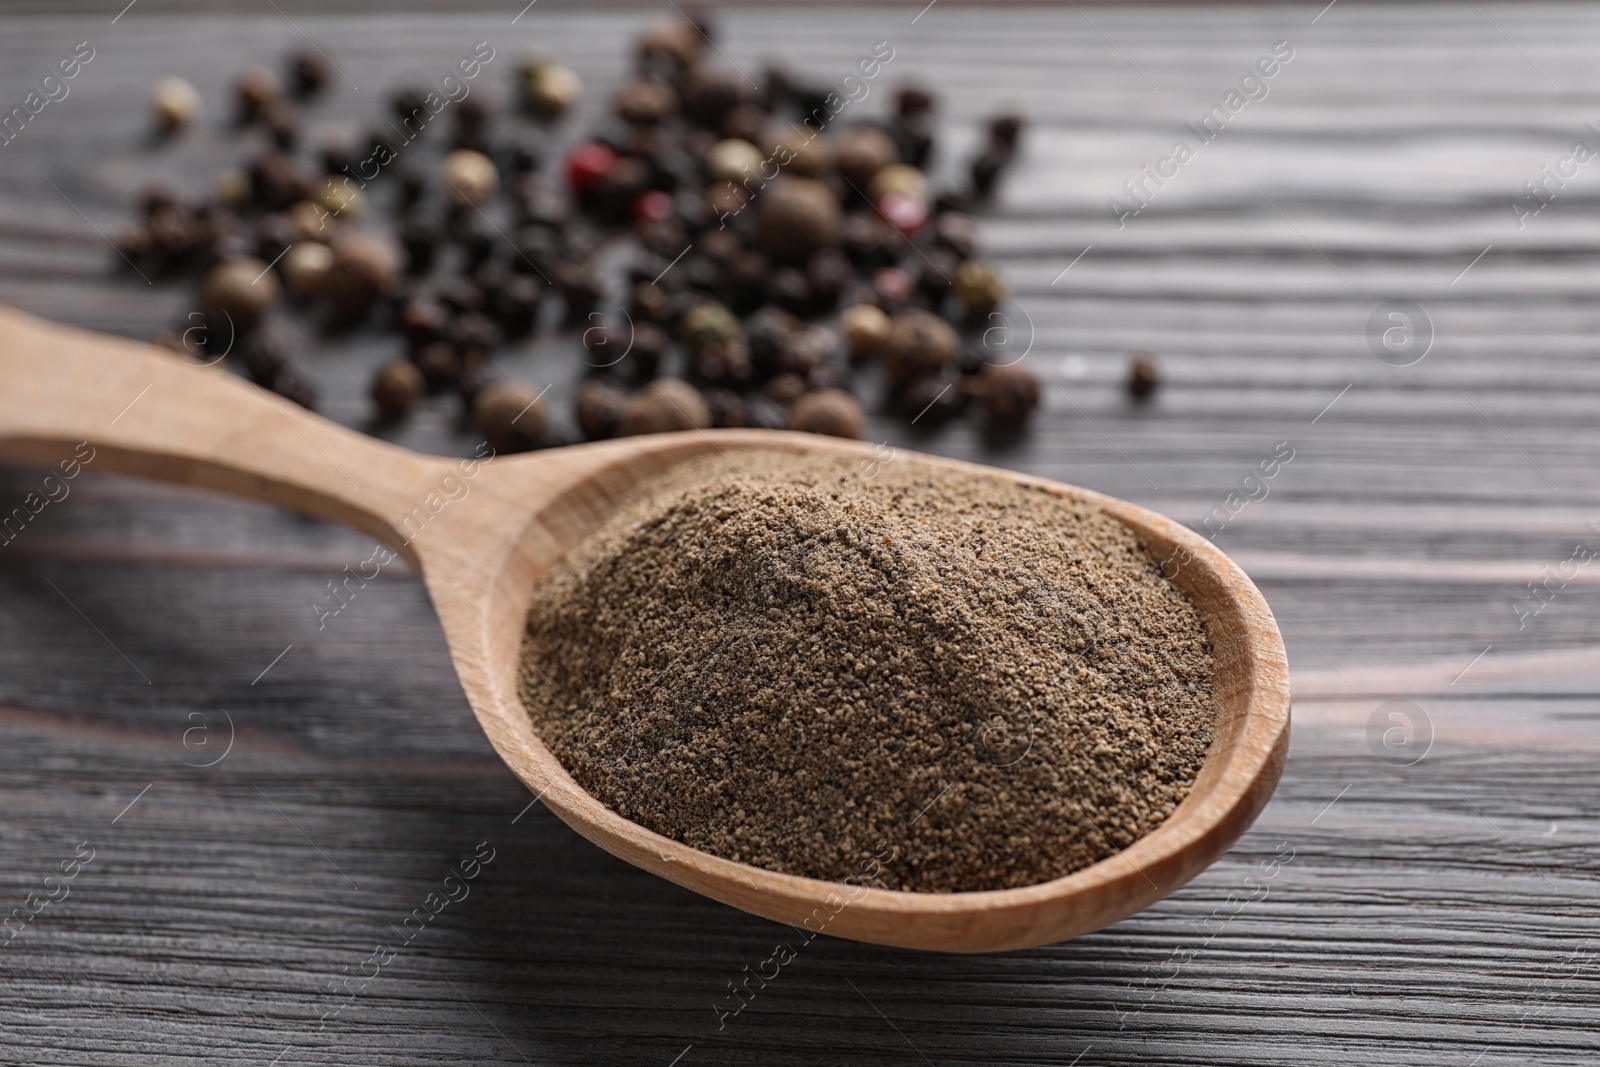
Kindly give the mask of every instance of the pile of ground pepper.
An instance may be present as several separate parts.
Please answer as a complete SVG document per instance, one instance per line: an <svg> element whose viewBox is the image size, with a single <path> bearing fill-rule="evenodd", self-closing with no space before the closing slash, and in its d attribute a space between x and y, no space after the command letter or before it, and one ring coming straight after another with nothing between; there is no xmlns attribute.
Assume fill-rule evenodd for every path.
<svg viewBox="0 0 1600 1067"><path fill-rule="evenodd" d="M1185 797L1206 755L1214 719L1211 648L1202 618L1128 528L1099 509L1050 492L906 459L809 457L775 451L733 451L681 464L634 491L540 583L523 646L522 696L539 734L581 786L628 820L706 852L767 869L831 880L859 879L872 857L887 855L871 884L884 888L946 892L1023 887L1073 872L1121 850L1159 825Z"/></svg>

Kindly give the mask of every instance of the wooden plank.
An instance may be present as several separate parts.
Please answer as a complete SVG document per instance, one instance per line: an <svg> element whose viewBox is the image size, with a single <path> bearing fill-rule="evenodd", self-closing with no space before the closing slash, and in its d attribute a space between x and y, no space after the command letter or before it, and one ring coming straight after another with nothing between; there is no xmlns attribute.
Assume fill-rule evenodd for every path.
<svg viewBox="0 0 1600 1067"><path fill-rule="evenodd" d="M817 939L720 1032L714 1005L790 931L705 901L608 858L528 803L472 723L420 585L397 564L321 631L309 606L335 572L371 552L362 536L247 503L88 474L0 554L0 893L15 908L84 840L96 857L0 956L0 1058L29 1063L641 1063L970 1063L1579 1064L1592 1060L1600 1017L1596 978L1596 586L1587 569L1521 630L1512 606L1600 520L1595 468L1595 192L1587 171L1519 230L1508 203L1599 116L1600 5L1358 5L1345 0L1311 23L1321 6L932 10L739 8L723 16L725 51L751 70L775 44L822 78L880 38L896 44L895 76L916 71L945 89L948 156L959 157L986 111L1019 100L1035 122L1026 157L984 230L1035 330L1030 358L1051 387L1031 434L1004 446L965 423L928 438L874 415L876 439L1032 471L1125 497L1198 525L1275 441L1292 441L1297 457L1216 539L1251 569L1282 620L1298 693L1294 748L1279 794L1239 848L1169 900L1099 934L1047 949L985 957L934 957ZM114 24L97 5L12 15L0 40L0 100L19 100L53 55L88 37L100 51L72 92L0 151L0 301L75 323L141 337L186 308L181 289L108 276L105 242L150 174L200 182L235 148L219 124L227 79L246 60L271 61L301 38L274 12L243 19L144 0ZM389 15L283 6L361 85L330 100L312 135L370 116L390 89L489 36L508 61L535 45L561 52L584 73L596 109L626 65L620 42L655 11L547 10L543 2L511 27L512 8ZM1119 231L1105 204L1278 39L1297 50L1271 88ZM497 853L466 899L442 912L342 1010L329 989L354 973L458 861L487 839ZM211 119L190 141L198 173L139 147L143 92L170 71L202 87ZM306 363L336 419L359 425L365 376L392 342L306 338ZM1384 299L1421 301L1439 335L1425 361L1397 369L1372 358L1365 324ZM1434 745L1414 767L1385 764L1368 725L1387 700L1413 701L1431 728ZM507 370L565 393L577 372L570 336L507 355ZM449 401L438 401L398 436L405 445L447 454L471 448ZM1130 409L1117 391L1127 351L1155 350L1169 385L1151 410ZM25 497L37 474L0 470L0 504ZM225 735L232 715L235 745L216 767L201 768Z"/></svg>

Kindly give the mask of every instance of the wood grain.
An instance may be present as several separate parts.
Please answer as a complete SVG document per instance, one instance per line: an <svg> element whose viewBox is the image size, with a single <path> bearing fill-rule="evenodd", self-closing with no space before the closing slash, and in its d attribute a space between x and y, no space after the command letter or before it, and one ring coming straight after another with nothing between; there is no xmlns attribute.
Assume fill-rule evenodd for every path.
<svg viewBox="0 0 1600 1067"><path fill-rule="evenodd" d="M4 953L0 1058L29 1063L396 1063L761 1062L1579 1064L1593 1059L1600 1008L1596 990L1595 587L1587 570L1522 630L1510 607L1598 521L1594 193L1587 172L1519 231L1507 203L1597 117L1600 6L1358 5L1343 0L1310 24L1323 5L1202 9L927 10L732 11L721 47L749 68L777 41L820 78L887 38L904 64L945 86L950 155L991 107L1021 99L1035 120L1027 156L985 229L1038 333L1030 358L1052 385L1030 437L1004 448L965 424L924 440L876 418L874 438L1084 485L1196 524L1278 440L1297 457L1215 540L1256 576L1283 628L1297 689L1296 732L1282 786L1235 851L1177 895L1098 934L1062 946L985 957L930 957L818 938L720 1032L713 1007L788 931L696 897L605 856L536 806L512 826L526 795L471 724L421 583L394 567L319 632L311 607L341 568L371 554L363 537L256 505L87 474L0 553L2 885L14 908L84 839L101 851ZM140 151L132 117L154 76L182 72L217 105L231 71L301 40L283 19L139 13L11 18L0 40L0 92L18 101L54 54L89 36L101 51L72 92L0 152L0 303L141 339L186 307L177 291L107 277L106 243L144 176L177 167ZM391 86L484 38L562 51L601 97L623 65L616 37L655 13L540 12L508 25L514 10L386 19L291 13L361 86L329 101L327 123L371 114ZM1120 231L1104 203L1278 39L1298 50L1273 86ZM497 859L332 1022L316 1029L341 980L484 839ZM341 422L361 423L363 375L389 348L373 337L333 346L308 337L307 365ZM1438 333L1426 360L1394 369L1370 355L1366 319L1390 298L1422 302ZM1368 718L1396 698L1416 702L1432 721L1433 748L1413 767L1388 766L1368 744ZM182 733L221 706L239 726L235 749L214 769L191 768ZM1152 410L1126 408L1117 389L1127 351L1154 350L1169 384ZM561 391L577 371L569 338L511 356L507 368ZM472 446L445 405L414 419L403 444L455 456ZM21 501L40 475L20 469L0 475L2 499ZM214 126L191 144L210 167L230 150Z"/></svg>

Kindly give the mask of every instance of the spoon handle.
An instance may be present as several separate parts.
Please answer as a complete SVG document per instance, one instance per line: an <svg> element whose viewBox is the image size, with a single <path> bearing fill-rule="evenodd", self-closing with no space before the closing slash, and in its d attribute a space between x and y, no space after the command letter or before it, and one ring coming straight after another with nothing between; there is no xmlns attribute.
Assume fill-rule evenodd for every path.
<svg viewBox="0 0 1600 1067"><path fill-rule="evenodd" d="M405 550L402 520L456 464L411 453L347 429L251 385L218 366L199 367L166 350L145 344L55 324L0 306L0 456L54 466L71 456L81 443L92 449L91 467L228 491L350 525Z"/></svg>

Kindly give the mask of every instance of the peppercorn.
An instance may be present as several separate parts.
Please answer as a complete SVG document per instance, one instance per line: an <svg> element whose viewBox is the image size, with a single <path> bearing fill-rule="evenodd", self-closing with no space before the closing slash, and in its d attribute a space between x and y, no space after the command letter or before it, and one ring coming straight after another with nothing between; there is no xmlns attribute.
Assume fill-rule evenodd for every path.
<svg viewBox="0 0 1600 1067"><path fill-rule="evenodd" d="M370 387L370 395L380 415L386 418L397 418L407 414L424 393L425 385L422 374L413 362L398 359L385 364L376 371Z"/></svg>
<svg viewBox="0 0 1600 1067"><path fill-rule="evenodd" d="M759 148L748 140L737 138L726 138L716 143L706 155L704 162L705 168L712 179L738 184L751 177L758 177L764 158Z"/></svg>
<svg viewBox="0 0 1600 1067"><path fill-rule="evenodd" d="M879 307L869 304L857 304L846 310L841 319L841 328L852 358L857 361L867 360L879 354L887 344L891 333L891 320Z"/></svg>
<svg viewBox="0 0 1600 1067"><path fill-rule="evenodd" d="M830 247L820 249L811 256L806 265L806 277L814 294L817 311L827 311L836 307L846 288L854 280L854 273L849 261L839 249Z"/></svg>
<svg viewBox="0 0 1600 1067"><path fill-rule="evenodd" d="M198 345L207 359L214 350L236 350L242 366L251 381L264 388L271 389L276 378L290 366L290 352L278 335L263 331L239 340L231 336L215 337L210 330L185 331L184 341Z"/></svg>
<svg viewBox="0 0 1600 1067"><path fill-rule="evenodd" d="M841 227L841 245L853 264L860 270L869 271L890 265L897 261L905 239L887 222L876 213L854 212L845 217Z"/></svg>
<svg viewBox="0 0 1600 1067"><path fill-rule="evenodd" d="M692 355L691 366L694 377L707 384L738 388L745 386L752 378L752 367L746 346L741 339L713 341L702 346Z"/></svg>
<svg viewBox="0 0 1600 1067"><path fill-rule="evenodd" d="M600 376L585 378L574 392L573 403L574 417L581 434L588 440L600 440L615 436L623 410L628 402L627 392L612 379Z"/></svg>
<svg viewBox="0 0 1600 1067"><path fill-rule="evenodd" d="M489 120L491 112L480 96L474 96L462 99L454 111L455 120L452 141L452 148L488 153L490 147Z"/></svg>
<svg viewBox="0 0 1600 1067"><path fill-rule="evenodd" d="M933 226L933 240L936 245L948 249L961 259L966 259L972 256L976 242L972 217L964 212L956 211L944 211L935 216Z"/></svg>
<svg viewBox="0 0 1600 1067"><path fill-rule="evenodd" d="M866 188L869 198L876 202L889 194L893 194L925 200L927 195L927 182L921 171L907 164L894 163L882 167L875 173Z"/></svg>
<svg viewBox="0 0 1600 1067"><path fill-rule="evenodd" d="M534 447L547 423L547 416L539 393L530 386L519 382L497 382L483 387L478 393L473 404L473 416L475 424L492 448L501 453L524 451Z"/></svg>
<svg viewBox="0 0 1600 1067"><path fill-rule="evenodd" d="M507 278L496 292L493 307L494 312L508 338L520 338L530 333L536 323L538 313L544 294L544 286L528 274L514 274Z"/></svg>
<svg viewBox="0 0 1600 1067"><path fill-rule="evenodd" d="M685 21L668 23L650 28L639 39L637 53L641 63L656 59L665 59L678 68L685 68L694 62L701 52L704 40L692 24Z"/></svg>
<svg viewBox="0 0 1600 1067"><path fill-rule="evenodd" d="M765 299L796 315L805 316L811 313L816 296L805 273L792 267L784 267L770 272L765 289Z"/></svg>
<svg viewBox="0 0 1600 1067"><path fill-rule="evenodd" d="M1009 154L991 146L972 159L969 169L974 195L981 200L991 195L1001 173L1010 159Z"/></svg>
<svg viewBox="0 0 1600 1067"><path fill-rule="evenodd" d="M920 376L937 373L954 360L959 346L959 338L953 328L941 318L929 312L913 309L892 315L890 335L883 349L883 360L889 377L896 385L902 385Z"/></svg>
<svg viewBox="0 0 1600 1067"><path fill-rule="evenodd" d="M901 310L911 303L917 293L917 282L905 271L898 267L886 266L873 272L871 286L874 297L880 306L891 313Z"/></svg>
<svg viewBox="0 0 1600 1067"><path fill-rule="evenodd" d="M421 373L428 391L434 392L457 383L461 369L461 365L454 347L443 341L434 341L417 346L408 353L409 360L415 364Z"/></svg>
<svg viewBox="0 0 1600 1067"><path fill-rule="evenodd" d="M201 105L199 93L190 83L179 77L169 76L157 81L151 90L151 104L161 136L171 136L185 127L198 115Z"/></svg>
<svg viewBox="0 0 1600 1067"><path fill-rule="evenodd" d="M449 315L444 305L435 300L422 297L412 297L403 304L396 317L396 326L412 349L441 339L448 325Z"/></svg>
<svg viewBox="0 0 1600 1067"><path fill-rule="evenodd" d="M426 274L432 269L442 237L442 232L436 223L426 218L414 217L403 222L397 232L405 255L404 273L414 276Z"/></svg>
<svg viewBox="0 0 1600 1067"><path fill-rule="evenodd" d="M782 178L767 188L760 202L759 236L762 249L780 263L800 263L818 249L839 243L842 217L838 199L826 185L813 179L797 178Z"/></svg>
<svg viewBox="0 0 1600 1067"><path fill-rule="evenodd" d="M289 59L290 82L294 95L301 97L313 96L321 92L327 83L329 64L320 51L311 46L295 52Z"/></svg>
<svg viewBox="0 0 1600 1067"><path fill-rule="evenodd" d="M223 316L238 333L248 333L257 326L266 312L278 298L280 290L277 278L270 272L266 263L249 256L238 256L224 260L211 268L201 282L200 291L201 300L208 310Z"/></svg>
<svg viewBox="0 0 1600 1067"><path fill-rule="evenodd" d="M795 430L858 440L865 435L865 416L861 404L852 394L840 389L825 389L820 391L808 393L795 400L789 411L790 427Z"/></svg>
<svg viewBox="0 0 1600 1067"><path fill-rule="evenodd" d="M896 93L896 114L902 118L912 118L924 116L932 113L936 105L936 97L925 87L910 82L899 87Z"/></svg>
<svg viewBox="0 0 1600 1067"><path fill-rule="evenodd" d="M312 200L327 213L340 220L352 220L361 216L365 209L365 196L355 182L345 175L333 175L325 178L315 192Z"/></svg>
<svg viewBox="0 0 1600 1067"><path fill-rule="evenodd" d="M458 315L465 313L481 311L485 304L485 295L481 286L469 278L458 276L451 276L441 280L436 287L435 291L438 301L451 312Z"/></svg>
<svg viewBox="0 0 1600 1067"><path fill-rule="evenodd" d="M736 71L702 61L691 68L685 77L683 91L683 105L685 113L691 121L709 129L716 129L724 115L745 99L746 85Z"/></svg>
<svg viewBox="0 0 1600 1067"><path fill-rule="evenodd" d="M485 265L495 250L499 236L490 224L475 215L458 219L452 234L461 251L459 268L463 273L472 274Z"/></svg>
<svg viewBox="0 0 1600 1067"><path fill-rule="evenodd" d="M824 139L816 136L806 137L793 130L779 130L768 134L763 143L766 158L770 159L785 173L793 176L811 178L822 178L833 169L833 154L830 144Z"/></svg>
<svg viewBox="0 0 1600 1067"><path fill-rule="evenodd" d="M833 332L825 327L814 325L799 329L791 333L786 340L782 357L781 367L783 371L806 376L816 369L829 365L834 356L835 338Z"/></svg>
<svg viewBox="0 0 1600 1067"><path fill-rule="evenodd" d="M630 399L619 420L618 432L622 436L709 428L711 424L710 410L701 394L689 383L677 378L660 378L650 383L641 394Z"/></svg>
<svg viewBox="0 0 1600 1067"><path fill-rule="evenodd" d="M726 307L718 303L708 301L693 308L685 313L680 324L680 334L692 354L708 344L738 340L742 339L742 331L738 321Z"/></svg>
<svg viewBox="0 0 1600 1067"><path fill-rule="evenodd" d="M746 402L738 393L726 388L712 388L706 390L704 395L711 417L711 425L715 428L740 428L748 425L748 414Z"/></svg>
<svg viewBox="0 0 1600 1067"><path fill-rule="evenodd" d="M267 102L261 109L259 120L266 129L274 145L283 151L292 151L299 143L301 132L301 117L299 109L289 100L282 98L276 98Z"/></svg>
<svg viewBox="0 0 1600 1067"><path fill-rule="evenodd" d="M524 66L522 73L525 103L537 115L546 119L554 119L565 113L581 96L583 87L578 75L569 68L553 62L535 61Z"/></svg>
<svg viewBox="0 0 1600 1067"><path fill-rule="evenodd" d="M392 293L398 284L399 273L398 254L389 244L376 238L360 234L344 233L334 238L331 246L335 257L326 275L323 288L336 314L345 320L354 321L364 317L374 308L380 299Z"/></svg>
<svg viewBox="0 0 1600 1067"><path fill-rule="evenodd" d="M879 215L904 237L912 237L923 227L928 217L928 203L922 196L897 192L888 192L878 199L876 205Z"/></svg>
<svg viewBox="0 0 1600 1067"><path fill-rule="evenodd" d="M972 260L968 260L960 266L954 280L954 287L957 295L970 312L981 315L993 310L1006 296L1005 283L999 271L993 264Z"/></svg>
<svg viewBox="0 0 1600 1067"><path fill-rule="evenodd" d="M315 241L300 241L291 246L278 263L278 268L290 293L302 299L310 297L319 291L325 280L334 258L332 250L325 244Z"/></svg>
<svg viewBox="0 0 1600 1067"><path fill-rule="evenodd" d="M782 373L772 378L763 389L765 396L770 400L787 408L810 390L805 377L792 373Z"/></svg>
<svg viewBox="0 0 1600 1067"><path fill-rule="evenodd" d="M626 122L643 125L655 125L672 117L678 110L678 97L672 87L659 81L636 81L625 86L618 92L615 104L616 113Z"/></svg>
<svg viewBox="0 0 1600 1067"><path fill-rule="evenodd" d="M892 139L881 129L875 126L859 125L845 130L836 140L834 150L836 164L843 177L864 195L877 172L900 161L898 150Z"/></svg>
<svg viewBox="0 0 1600 1067"><path fill-rule="evenodd" d="M499 176L493 161L481 152L463 148L451 152L445 159L442 173L447 198L459 205L473 207L480 206L488 201L498 188Z"/></svg>
<svg viewBox="0 0 1600 1067"><path fill-rule="evenodd" d="M958 416L965 409L969 396L959 381L946 375L918 377L906 386L900 394L898 407L913 425L930 428L943 424Z"/></svg>
<svg viewBox="0 0 1600 1067"><path fill-rule="evenodd" d="M460 315L452 321L447 331L447 337L464 360L481 360L503 343L503 332L495 321L484 314L474 312Z"/></svg>
<svg viewBox="0 0 1600 1067"><path fill-rule="evenodd" d="M1147 401L1157 390L1161 383L1161 376L1158 364L1148 353L1139 353L1130 361L1126 383L1127 391L1132 399L1138 402Z"/></svg>
<svg viewBox="0 0 1600 1067"><path fill-rule="evenodd" d="M798 319L780 307L769 305L759 309L750 317L745 328L747 350L751 361L753 378L764 381L781 370L784 353L789 337L799 326Z"/></svg>
<svg viewBox="0 0 1600 1067"><path fill-rule="evenodd" d="M987 127L988 138L990 145L1001 150L1008 156L1016 150L1024 123L1023 118L1019 115L1007 113L995 116L989 120Z"/></svg>
<svg viewBox="0 0 1600 1067"><path fill-rule="evenodd" d="M632 339L622 363L623 374L635 384L648 382L657 376L672 347L671 339L664 329L647 322L641 322L634 325Z"/></svg>
<svg viewBox="0 0 1600 1067"><path fill-rule="evenodd" d="M269 102L278 98L281 93L280 83L275 75L264 67L250 66L241 73L235 83L235 95L240 121L244 123L255 121Z"/></svg>
<svg viewBox="0 0 1600 1067"><path fill-rule="evenodd" d="M962 267L962 261L948 249L936 247L927 252L922 259L917 279L918 292L931 310L937 311L942 307Z"/></svg>
<svg viewBox="0 0 1600 1067"><path fill-rule="evenodd" d="M671 325L676 315L676 308L672 297L667 290L652 282L642 282L633 287L629 311L630 316L637 322L650 322L662 325Z"/></svg>
<svg viewBox="0 0 1600 1067"><path fill-rule="evenodd" d="M575 324L583 321L598 305L603 296L603 287L598 274L593 265L585 261L562 263L555 268L554 282L561 291L565 305L565 318L568 324Z"/></svg>
<svg viewBox="0 0 1600 1067"><path fill-rule="evenodd" d="M280 151L271 150L255 158L250 165L249 176L254 197L269 210L281 210L307 197L310 183L298 162L290 156Z"/></svg>
<svg viewBox="0 0 1600 1067"><path fill-rule="evenodd" d="M1032 372L1018 363L993 368L976 380L976 399L994 422L1001 424L1017 423L1026 419L1039 404L1041 389L1039 381Z"/></svg>

